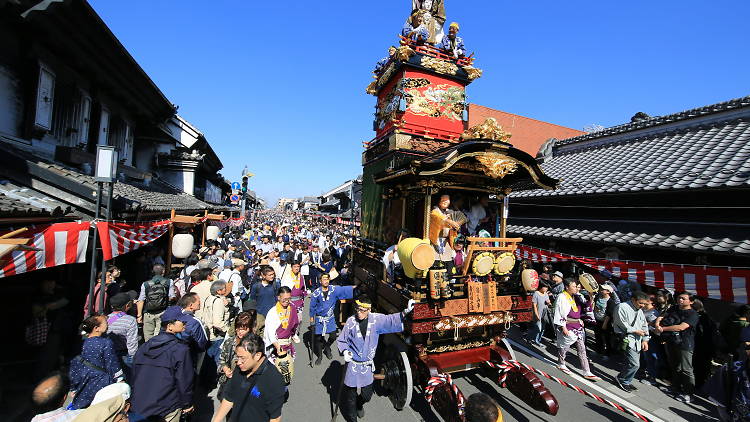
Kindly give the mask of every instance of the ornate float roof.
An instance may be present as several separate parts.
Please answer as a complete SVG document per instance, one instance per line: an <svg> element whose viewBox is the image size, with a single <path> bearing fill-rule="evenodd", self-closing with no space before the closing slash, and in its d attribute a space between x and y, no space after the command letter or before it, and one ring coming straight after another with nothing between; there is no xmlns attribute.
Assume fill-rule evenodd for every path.
<svg viewBox="0 0 750 422"><path fill-rule="evenodd" d="M412 161L400 168L389 169L375 176L375 182L379 184L398 185L405 189L426 187L467 189L492 193L507 193L511 191L529 189L554 189L559 181L546 175L533 157L506 142L487 139L475 139L465 141L442 149L432 154Z"/></svg>

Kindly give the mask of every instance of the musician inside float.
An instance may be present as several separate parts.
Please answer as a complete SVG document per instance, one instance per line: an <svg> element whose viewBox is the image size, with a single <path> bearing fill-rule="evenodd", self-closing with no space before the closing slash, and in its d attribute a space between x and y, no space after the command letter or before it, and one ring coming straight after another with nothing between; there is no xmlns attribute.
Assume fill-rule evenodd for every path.
<svg viewBox="0 0 750 422"><path fill-rule="evenodd" d="M489 207L489 198L486 194L480 197L478 202L472 206L467 216L468 220L467 226L468 230L471 235L476 235L481 225L489 222L490 217L487 212L487 208Z"/></svg>
<svg viewBox="0 0 750 422"><path fill-rule="evenodd" d="M400 274L402 273L402 268L400 259L397 252L399 243L404 239L410 237L408 231L402 228L398 232L397 239L395 244L387 248L382 259L386 272L386 280L391 283L395 282Z"/></svg>
<svg viewBox="0 0 750 422"><path fill-rule="evenodd" d="M455 252L453 248L454 240L457 236L464 221L457 221L463 214L449 209L451 203L449 194L442 194L437 205L433 209L430 214L430 218L429 239L436 251L436 256L437 260L441 261L444 267L448 269L448 275L454 274L454 264Z"/></svg>

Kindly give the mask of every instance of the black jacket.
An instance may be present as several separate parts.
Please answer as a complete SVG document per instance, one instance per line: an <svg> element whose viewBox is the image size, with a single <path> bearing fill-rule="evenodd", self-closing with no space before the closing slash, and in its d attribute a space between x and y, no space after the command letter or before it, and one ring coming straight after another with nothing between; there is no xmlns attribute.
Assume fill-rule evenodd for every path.
<svg viewBox="0 0 750 422"><path fill-rule="evenodd" d="M194 369L189 346L177 338L174 334L163 332L152 338L138 349L133 362L134 375L131 400L133 412L145 417L156 416L164 416L175 410L187 408L192 406L192 395L194 376Z"/></svg>

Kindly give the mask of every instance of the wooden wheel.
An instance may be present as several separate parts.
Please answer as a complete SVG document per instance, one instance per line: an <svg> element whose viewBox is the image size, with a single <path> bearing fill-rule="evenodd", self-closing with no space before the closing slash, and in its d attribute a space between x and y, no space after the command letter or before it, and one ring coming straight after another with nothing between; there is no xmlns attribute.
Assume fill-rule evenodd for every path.
<svg viewBox="0 0 750 422"><path fill-rule="evenodd" d="M406 353L397 351L396 348L391 346L387 350L387 354L383 369L384 378L382 384L388 395L396 410L401 410L411 402L413 387L413 380L411 368L408 357Z"/></svg>

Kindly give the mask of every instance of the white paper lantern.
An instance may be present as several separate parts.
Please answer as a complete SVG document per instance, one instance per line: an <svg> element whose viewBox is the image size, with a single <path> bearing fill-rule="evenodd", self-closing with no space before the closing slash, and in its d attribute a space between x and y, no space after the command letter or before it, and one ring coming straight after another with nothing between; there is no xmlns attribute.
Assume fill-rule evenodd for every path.
<svg viewBox="0 0 750 422"><path fill-rule="evenodd" d="M209 240L216 240L218 237L220 232L220 228L216 226L208 226L206 229L206 239Z"/></svg>
<svg viewBox="0 0 750 422"><path fill-rule="evenodd" d="M174 257L179 258L186 258L190 256L192 252L194 241L192 234L178 234L173 237L172 246L172 253Z"/></svg>

